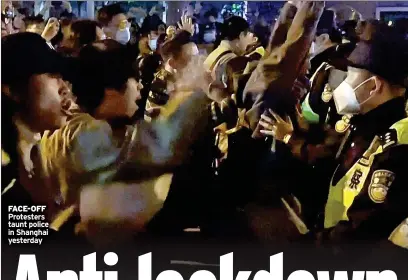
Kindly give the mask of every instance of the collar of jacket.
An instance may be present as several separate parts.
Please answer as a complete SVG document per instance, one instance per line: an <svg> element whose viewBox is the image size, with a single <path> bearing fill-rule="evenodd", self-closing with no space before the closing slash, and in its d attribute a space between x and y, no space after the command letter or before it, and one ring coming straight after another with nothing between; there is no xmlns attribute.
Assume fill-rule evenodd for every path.
<svg viewBox="0 0 408 280"><path fill-rule="evenodd" d="M358 115L353 117L351 121L353 125L359 126L363 129L367 129L371 130L371 127L375 131L380 132L388 130L391 125L402 119L406 117L405 106L405 99L402 97L397 97L386 102L380 105L379 106L363 115Z"/></svg>
<svg viewBox="0 0 408 280"><path fill-rule="evenodd" d="M222 49L221 53L222 52L230 50L234 52L235 52L234 47L232 46L230 41L226 40L222 40L220 43L219 47L217 48Z"/></svg>

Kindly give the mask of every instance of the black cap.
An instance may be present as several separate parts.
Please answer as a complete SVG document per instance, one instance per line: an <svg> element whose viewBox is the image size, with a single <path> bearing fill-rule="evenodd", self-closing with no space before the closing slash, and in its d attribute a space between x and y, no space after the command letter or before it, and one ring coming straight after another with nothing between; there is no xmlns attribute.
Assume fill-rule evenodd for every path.
<svg viewBox="0 0 408 280"><path fill-rule="evenodd" d="M349 66L366 70L385 79L391 83L404 86L407 86L406 83L408 75L408 40L399 32L394 28L382 24L377 26L374 33L369 41L360 41L349 57Z"/></svg>
<svg viewBox="0 0 408 280"><path fill-rule="evenodd" d="M48 46L45 40L39 34L25 32L23 33L13 34L2 38L2 47L1 51L2 59L2 84L13 84L27 81L32 75L37 74L51 73L52 74L62 74L65 72L67 65L62 57Z"/></svg>

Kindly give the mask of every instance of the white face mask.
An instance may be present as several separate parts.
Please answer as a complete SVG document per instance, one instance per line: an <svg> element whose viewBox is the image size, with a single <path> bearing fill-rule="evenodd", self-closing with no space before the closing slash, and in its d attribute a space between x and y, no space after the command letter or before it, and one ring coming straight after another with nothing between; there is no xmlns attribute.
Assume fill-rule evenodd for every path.
<svg viewBox="0 0 408 280"><path fill-rule="evenodd" d="M119 30L116 32L115 39L118 42L125 45L126 44L130 41L131 34L130 33L130 28L128 27L124 28L126 29Z"/></svg>
<svg viewBox="0 0 408 280"><path fill-rule="evenodd" d="M354 115L360 113L361 105L368 101L373 95L372 95L367 99L361 103L358 102L356 95L356 90L364 84L371 80L373 78L369 78L364 81L354 88L345 81L344 81L333 91L333 96L337 111L341 115L350 114Z"/></svg>
<svg viewBox="0 0 408 280"><path fill-rule="evenodd" d="M215 41L216 39L216 32L214 31L207 31L209 32L205 32L203 38L206 43L211 43Z"/></svg>
<svg viewBox="0 0 408 280"><path fill-rule="evenodd" d="M155 51L157 48L157 39L150 39L149 42L149 46L152 51Z"/></svg>

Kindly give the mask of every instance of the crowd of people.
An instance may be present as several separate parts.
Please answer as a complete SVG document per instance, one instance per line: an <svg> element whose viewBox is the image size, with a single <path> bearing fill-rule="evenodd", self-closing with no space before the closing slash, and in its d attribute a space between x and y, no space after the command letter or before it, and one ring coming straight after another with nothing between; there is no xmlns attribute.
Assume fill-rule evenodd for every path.
<svg viewBox="0 0 408 280"><path fill-rule="evenodd" d="M2 184L3 226L7 218L7 205L47 205L46 216L52 238L67 244L77 244L81 239L98 248L132 242L144 236L162 238L175 237L176 243L191 236L202 242L210 240L254 242L268 248L309 246L351 259L359 248L385 248L406 258L408 245L408 123L406 102L408 82L408 30L373 20L357 21L351 35L341 32L332 11L325 10L324 2L290 1L284 5L274 26L257 33L243 17L231 16L222 23L215 34L204 33L205 41L218 41L208 55L204 55L194 36L196 26L191 16L185 14L177 24L166 26L157 15L148 15L140 28L129 21L125 11L117 3L99 9L97 20L73 19L69 17L51 18L45 23L41 17L26 17L24 31L2 33L1 63L2 69ZM7 243L6 228L2 240ZM364 250L364 259L370 259ZM374 253L375 258L385 258Z"/></svg>

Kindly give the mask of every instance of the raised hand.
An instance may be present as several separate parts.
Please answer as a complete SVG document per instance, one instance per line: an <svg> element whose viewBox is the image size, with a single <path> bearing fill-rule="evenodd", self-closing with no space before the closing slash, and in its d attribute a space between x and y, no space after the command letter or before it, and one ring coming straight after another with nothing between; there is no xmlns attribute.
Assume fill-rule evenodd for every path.
<svg viewBox="0 0 408 280"><path fill-rule="evenodd" d="M192 21L191 17L185 15L181 17L181 24L177 22L179 29L184 30L188 32L192 35L193 35L195 30Z"/></svg>
<svg viewBox="0 0 408 280"><path fill-rule="evenodd" d="M50 18L48 21L42 34L42 37L48 42L52 40L58 33L59 32L60 24L57 18Z"/></svg>
<svg viewBox="0 0 408 280"><path fill-rule="evenodd" d="M264 135L267 136L273 136L276 140L283 141L288 136L292 135L294 128L291 119L287 115L286 120L286 121L281 118L278 114L269 109L270 114L274 117L275 120L269 117L265 114L262 115L260 120L259 123L264 129L259 131Z"/></svg>

